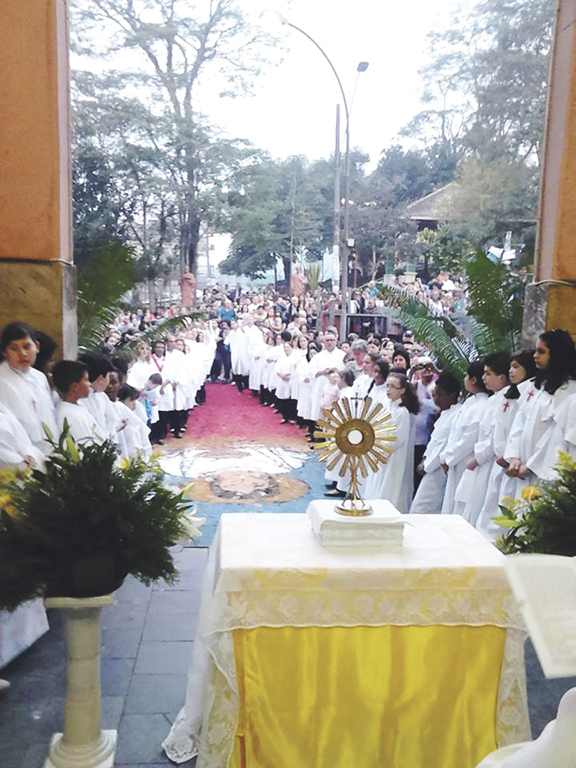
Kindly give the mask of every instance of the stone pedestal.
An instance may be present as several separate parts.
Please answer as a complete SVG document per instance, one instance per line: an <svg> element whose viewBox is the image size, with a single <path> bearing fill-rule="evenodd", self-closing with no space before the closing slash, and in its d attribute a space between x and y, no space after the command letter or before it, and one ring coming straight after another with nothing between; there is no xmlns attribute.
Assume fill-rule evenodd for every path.
<svg viewBox="0 0 576 768"><path fill-rule="evenodd" d="M44 768L113 768L116 743L116 731L102 731L100 727L100 616L102 608L112 603L112 595L89 598L48 598L45 607L63 610L65 619L67 650L67 687L63 733L55 735L52 740L49 755Z"/></svg>

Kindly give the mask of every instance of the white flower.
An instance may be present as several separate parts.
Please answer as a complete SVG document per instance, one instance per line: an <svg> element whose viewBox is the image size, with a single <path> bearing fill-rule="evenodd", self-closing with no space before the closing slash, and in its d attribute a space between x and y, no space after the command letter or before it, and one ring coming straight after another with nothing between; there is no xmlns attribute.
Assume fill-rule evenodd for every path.
<svg viewBox="0 0 576 768"><path fill-rule="evenodd" d="M185 531L188 538L193 539L199 538L201 535L200 529L205 522L207 518L198 517L196 514L196 508L194 508L186 511L181 518L181 523Z"/></svg>

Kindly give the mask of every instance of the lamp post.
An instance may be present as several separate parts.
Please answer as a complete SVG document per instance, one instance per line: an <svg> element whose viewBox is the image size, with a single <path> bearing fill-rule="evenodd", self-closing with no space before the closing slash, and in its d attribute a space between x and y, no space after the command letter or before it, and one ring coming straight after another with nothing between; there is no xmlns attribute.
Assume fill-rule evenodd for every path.
<svg viewBox="0 0 576 768"><path fill-rule="evenodd" d="M348 261L351 250L349 243L349 209L350 187L350 116L356 90L359 74L366 71L369 66L368 62L360 62L357 67L357 75L351 104L349 108L345 92L340 78L331 60L318 42L302 29L289 21L278 12L271 10L265 10L259 16L272 15L283 25L292 28L308 39L318 50L327 62L335 77L341 94L344 107L346 123L345 128L345 189L343 221L342 245L340 249L341 295L342 308L340 318L340 337L343 342L346 337L346 329L348 278Z"/></svg>

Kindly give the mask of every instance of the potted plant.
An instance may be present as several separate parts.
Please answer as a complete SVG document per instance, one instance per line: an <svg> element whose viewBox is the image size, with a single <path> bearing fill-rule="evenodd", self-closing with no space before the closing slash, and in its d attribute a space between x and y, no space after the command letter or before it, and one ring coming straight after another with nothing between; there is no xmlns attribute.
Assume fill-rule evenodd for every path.
<svg viewBox="0 0 576 768"><path fill-rule="evenodd" d="M12 610L32 598L45 598L47 607L64 610L68 656L64 732L54 736L46 766L81 766L85 768L107 768L113 764L117 733L100 730L100 610L112 602L112 593L129 573L146 584L158 579L174 582L177 573L170 548L183 538L195 538L203 521L195 517L193 506L182 493L175 494L165 487L160 467L140 457L119 463L115 443L76 445L66 428L43 469L22 472L0 471L0 609Z"/></svg>
<svg viewBox="0 0 576 768"><path fill-rule="evenodd" d="M494 518L495 522L508 529L497 542L497 546L506 554L523 553L533 553L576 556L576 462L570 454L560 451L559 460L555 467L558 478L553 482L542 482L537 485L523 488L520 500L505 499L505 503L500 508L502 514Z"/></svg>

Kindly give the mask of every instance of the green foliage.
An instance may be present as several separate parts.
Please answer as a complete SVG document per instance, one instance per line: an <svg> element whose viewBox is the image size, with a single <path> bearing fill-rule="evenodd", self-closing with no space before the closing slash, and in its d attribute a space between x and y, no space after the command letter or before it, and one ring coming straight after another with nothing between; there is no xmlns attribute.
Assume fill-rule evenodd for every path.
<svg viewBox="0 0 576 768"><path fill-rule="evenodd" d="M482 251L478 251L463 264L468 280L470 302L468 313L491 334L489 345L498 349L511 351L517 346L521 331L523 312L522 302L517 298L522 284L520 280L513 275L505 264L492 262Z"/></svg>
<svg viewBox="0 0 576 768"><path fill-rule="evenodd" d="M184 515L189 504L181 494L175 495L164 486L160 469L137 458L117 466L117 452L113 443L77 445L65 431L51 456L47 459L44 471L35 470L25 475L3 471L0 477L0 608L12 610L23 602L37 597L54 596L88 597L112 592L127 574L131 574L146 584L158 579L173 581L177 573L169 548L187 535Z"/></svg>
<svg viewBox="0 0 576 768"><path fill-rule="evenodd" d="M512 351L517 346L522 320L521 304L517 298L518 284L506 266L492 261L479 251L464 262L471 302L466 315L452 319L434 316L421 301L409 295L403 290L389 285L379 284L378 289L386 304L397 309L403 321L414 333L416 339L430 349L442 368L462 379L470 362L480 357L500 351Z"/></svg>
<svg viewBox="0 0 576 768"><path fill-rule="evenodd" d="M322 271L322 262L318 261L307 264L305 272L307 278L309 283L309 287L310 291L314 292L318 287L319 282Z"/></svg>
<svg viewBox="0 0 576 768"><path fill-rule="evenodd" d="M536 553L562 555L570 557L576 556L576 463L569 454L560 451L557 465L558 479L555 483L539 483L537 487L530 486L522 490L522 501L509 500L508 504L500 507L502 514L493 519L496 523L508 529L496 544L505 554L522 553Z"/></svg>
<svg viewBox="0 0 576 768"><path fill-rule="evenodd" d="M89 266L80 278L77 312L78 322L78 344L83 349L93 349L100 344L119 309L119 302L124 293L135 286L135 262L133 249L118 243L101 248L92 256Z"/></svg>
<svg viewBox="0 0 576 768"><path fill-rule="evenodd" d="M417 341L427 346L435 356L441 368L457 377L460 381L464 378L469 362L477 356L477 351L473 346L463 335L454 323L449 319L435 317L423 303L407 294L404 290L384 284L378 284L377 288L386 305L397 309L403 321L414 334Z"/></svg>

